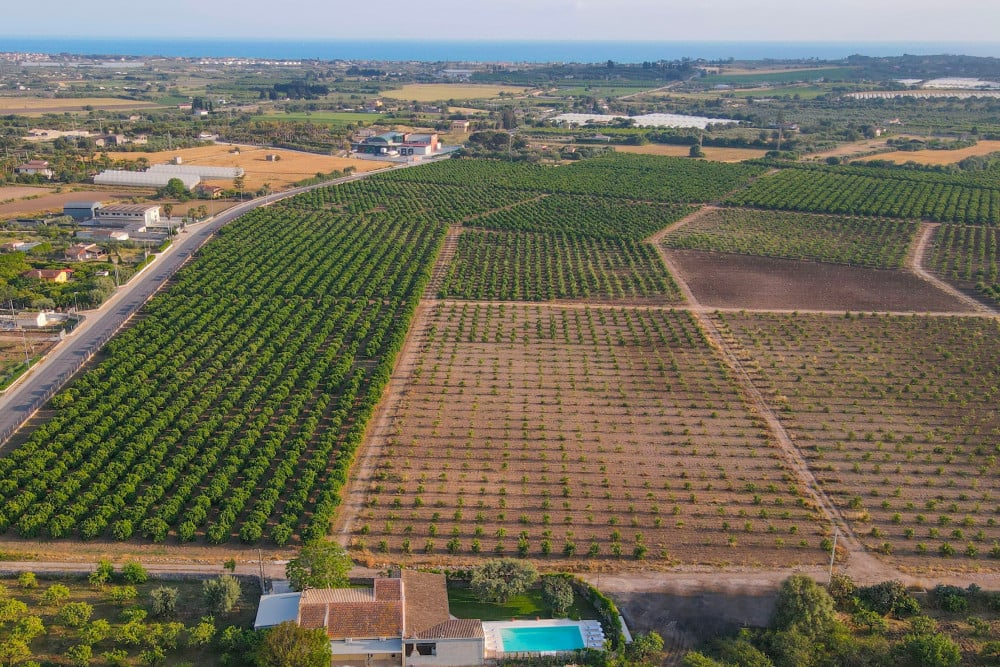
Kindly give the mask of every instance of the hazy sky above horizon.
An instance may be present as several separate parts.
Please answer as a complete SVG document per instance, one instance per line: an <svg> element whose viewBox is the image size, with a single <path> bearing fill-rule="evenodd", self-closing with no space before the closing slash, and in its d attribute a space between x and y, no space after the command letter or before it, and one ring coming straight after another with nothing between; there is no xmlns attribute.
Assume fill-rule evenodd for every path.
<svg viewBox="0 0 1000 667"><path fill-rule="evenodd" d="M926 41L953 42L997 41L997 28L1000 24L1000 3L995 0L761 0L468 0L423 0L416 2L385 0L371 4L341 0L215 0L156 0L149 2L130 0L49 0L42 5L19 1L3 8L0 34L24 37L44 36L158 38L180 37L234 39L445 39L602 40L910 42Z"/></svg>

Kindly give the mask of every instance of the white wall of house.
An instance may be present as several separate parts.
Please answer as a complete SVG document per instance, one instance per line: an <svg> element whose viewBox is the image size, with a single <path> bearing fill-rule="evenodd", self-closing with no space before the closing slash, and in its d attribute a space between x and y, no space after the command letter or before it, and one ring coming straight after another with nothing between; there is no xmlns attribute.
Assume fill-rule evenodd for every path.
<svg viewBox="0 0 1000 667"><path fill-rule="evenodd" d="M435 645L435 655L420 655L415 647L410 655L405 657L404 665L416 667L477 667L484 664L485 639L476 638L440 639L430 640L406 640L407 644L411 643L424 645L431 644Z"/></svg>

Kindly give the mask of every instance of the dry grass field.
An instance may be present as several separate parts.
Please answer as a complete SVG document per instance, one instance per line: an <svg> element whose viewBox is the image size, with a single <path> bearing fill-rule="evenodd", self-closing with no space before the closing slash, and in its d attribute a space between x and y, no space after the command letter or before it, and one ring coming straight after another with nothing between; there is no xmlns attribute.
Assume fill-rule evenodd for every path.
<svg viewBox="0 0 1000 667"><path fill-rule="evenodd" d="M903 151L877 155L859 161L882 160L887 160L900 164L913 161L919 164L932 165L954 164L968 157L984 155L991 153L1000 152L1000 140L980 140L976 145L965 148L953 150L937 150Z"/></svg>
<svg viewBox="0 0 1000 667"><path fill-rule="evenodd" d="M274 190L283 189L298 181L315 176L319 172L327 173L353 166L358 173L390 166L384 162L327 156L294 151L247 146L215 145L150 153L126 153L127 159L134 160L144 156L152 164L165 163L180 155L184 164L241 167L246 171L246 189L256 189L268 182ZM265 159L268 154L277 154L282 158L274 163ZM231 180L217 183L224 187L232 187ZM231 151L238 149L238 154Z"/></svg>
<svg viewBox="0 0 1000 667"><path fill-rule="evenodd" d="M777 412L826 493L841 510L867 548L901 564L947 568L996 567L1000 553L1000 503L1000 478L997 474L997 437L1000 433L1000 414L996 409L996 370L1000 365L1000 352L995 344L1000 331L997 320L976 318L798 315L727 313L716 315L719 327L742 352L745 366Z"/></svg>
<svg viewBox="0 0 1000 667"><path fill-rule="evenodd" d="M529 89L524 87L501 85L471 84L407 84L400 88L382 92L383 96L406 101L428 102L450 100L477 99L487 99L497 97L502 93L513 95L523 94Z"/></svg>
<svg viewBox="0 0 1000 667"><path fill-rule="evenodd" d="M762 422L752 415L724 366L689 313L664 309L485 304L445 302L436 304L415 335L419 351L385 438L368 441L378 458L360 474L367 493L360 515L352 519L353 546L394 562L465 561L482 556L515 554L581 563L599 561L649 568L681 563L723 563L783 565L823 562L817 514L793 480Z"/></svg>
<svg viewBox="0 0 1000 667"><path fill-rule="evenodd" d="M736 148L704 147L703 151L707 160L719 162L733 163L751 159L762 158L766 152L765 150ZM688 157L690 146L655 144L647 144L640 146L614 146L616 152L677 157Z"/></svg>
<svg viewBox="0 0 1000 667"><path fill-rule="evenodd" d="M50 98L19 96L0 97L0 113L30 115L40 115L46 113L55 113L79 111L85 111L84 107L90 107L94 109L111 110L151 108L160 106L153 103L113 98Z"/></svg>

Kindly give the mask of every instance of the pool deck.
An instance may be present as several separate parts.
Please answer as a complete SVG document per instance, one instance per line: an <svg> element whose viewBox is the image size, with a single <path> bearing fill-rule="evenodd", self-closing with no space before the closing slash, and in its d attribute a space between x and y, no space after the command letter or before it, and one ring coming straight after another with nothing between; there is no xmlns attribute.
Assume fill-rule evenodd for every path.
<svg viewBox="0 0 1000 667"><path fill-rule="evenodd" d="M485 651L487 659L495 659L515 654L505 651L502 638L501 631L505 629L516 628L531 628L569 626L578 627L584 643L584 648L603 649L605 637L600 622L596 620L575 621L566 619L547 619L532 621L528 620L496 621L484 621L482 625L485 638ZM533 655L553 655L560 652L548 651L529 652ZM516 655L524 655L527 653L522 651Z"/></svg>

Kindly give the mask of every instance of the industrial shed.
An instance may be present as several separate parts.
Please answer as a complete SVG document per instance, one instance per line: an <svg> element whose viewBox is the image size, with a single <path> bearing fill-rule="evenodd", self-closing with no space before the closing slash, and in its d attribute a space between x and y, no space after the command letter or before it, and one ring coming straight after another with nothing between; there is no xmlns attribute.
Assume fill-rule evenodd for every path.
<svg viewBox="0 0 1000 667"><path fill-rule="evenodd" d="M92 219L96 216L96 212L102 207L102 202L98 201L73 201L65 203L63 209L63 214L70 217L75 221L83 221Z"/></svg>
<svg viewBox="0 0 1000 667"><path fill-rule="evenodd" d="M166 186L173 177L181 180L186 188L191 189L200 183L200 178L196 175L167 172L141 172L117 170L108 170L94 176L94 183L100 185L144 187L152 187L157 188Z"/></svg>

